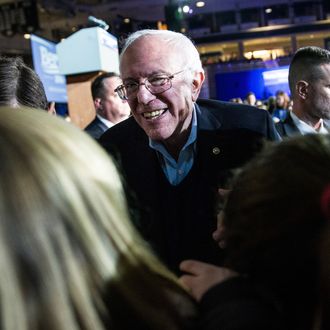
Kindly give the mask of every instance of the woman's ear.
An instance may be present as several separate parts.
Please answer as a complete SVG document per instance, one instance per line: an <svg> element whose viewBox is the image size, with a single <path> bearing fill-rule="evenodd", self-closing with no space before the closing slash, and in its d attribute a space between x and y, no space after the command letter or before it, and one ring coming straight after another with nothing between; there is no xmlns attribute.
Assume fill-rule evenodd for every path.
<svg viewBox="0 0 330 330"><path fill-rule="evenodd" d="M205 78L204 71L194 72L194 77L192 83L192 101L194 102L196 101L198 97L203 83Z"/></svg>

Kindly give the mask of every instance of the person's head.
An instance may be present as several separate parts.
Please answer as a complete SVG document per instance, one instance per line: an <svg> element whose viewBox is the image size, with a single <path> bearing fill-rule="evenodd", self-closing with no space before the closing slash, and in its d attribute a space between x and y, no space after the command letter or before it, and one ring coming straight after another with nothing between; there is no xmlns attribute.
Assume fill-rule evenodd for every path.
<svg viewBox="0 0 330 330"><path fill-rule="evenodd" d="M0 126L0 267L1 271L0 282L0 328L4 330L63 329L76 330L80 329L95 330L110 328L119 329L122 324L136 318L149 329L178 329L182 321L184 312L169 302L172 295L192 307L191 303L174 278L152 254L133 227L130 222L121 182L113 161L95 141L79 129L61 119L49 116L44 112L28 109L2 108Z"/></svg>
<svg viewBox="0 0 330 330"><path fill-rule="evenodd" d="M151 139L180 148L187 138L192 116L193 103L197 100L204 78L204 73L198 52L190 39L180 33L164 30L142 30L134 33L127 39L120 56L120 70L124 85L119 91L122 97L127 97L133 114L137 122Z"/></svg>
<svg viewBox="0 0 330 330"><path fill-rule="evenodd" d="M275 108L276 102L276 98L273 96L269 96L267 100L267 110L268 110L270 114L272 114Z"/></svg>
<svg viewBox="0 0 330 330"><path fill-rule="evenodd" d="M309 46L297 50L291 62L289 70L289 85L291 93L291 96L294 102L293 107L293 111L302 117L306 117L312 121L316 121L320 119L330 119L330 92L329 88L330 82L330 51L319 47Z"/></svg>
<svg viewBox="0 0 330 330"><path fill-rule="evenodd" d="M262 109L267 110L267 106L262 102L264 101L258 100L257 100L255 104L256 107Z"/></svg>
<svg viewBox="0 0 330 330"><path fill-rule="evenodd" d="M242 99L239 97L237 98L233 98L229 100L230 102L237 103L243 103Z"/></svg>
<svg viewBox="0 0 330 330"><path fill-rule="evenodd" d="M130 109L127 101L120 99L117 93L114 91L122 82L118 74L112 72L104 73L100 75L92 82L91 89L93 99L95 108L97 114L115 124L127 118L130 113Z"/></svg>
<svg viewBox="0 0 330 330"><path fill-rule="evenodd" d="M9 106L14 107L27 106L44 110L48 110L48 103L43 85L40 79L36 73L24 63L20 57L0 57L0 106Z"/></svg>
<svg viewBox="0 0 330 330"><path fill-rule="evenodd" d="M276 108L279 109L287 109L288 107L290 98L289 97L287 93L281 90L280 90L275 93L276 100Z"/></svg>
<svg viewBox="0 0 330 330"><path fill-rule="evenodd" d="M256 102L256 97L254 93L253 92L249 92L246 97L246 103L250 105L255 106Z"/></svg>
<svg viewBox="0 0 330 330"><path fill-rule="evenodd" d="M299 273L302 279L307 274L311 274L304 268L309 264L309 269L314 272L316 260L316 249L319 237L325 222L321 207L321 197L325 187L330 183L330 135L304 135L284 141L279 144L268 145L258 156L244 167L236 178L224 209L225 217L224 221L226 249L228 257L226 261L227 265L243 273L251 274L275 285L285 279L293 279Z"/></svg>

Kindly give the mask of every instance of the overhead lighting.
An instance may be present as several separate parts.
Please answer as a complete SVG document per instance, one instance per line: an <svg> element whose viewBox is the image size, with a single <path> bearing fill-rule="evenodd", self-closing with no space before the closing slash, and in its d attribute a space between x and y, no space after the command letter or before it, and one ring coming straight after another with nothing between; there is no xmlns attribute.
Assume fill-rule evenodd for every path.
<svg viewBox="0 0 330 330"><path fill-rule="evenodd" d="M24 38L27 39L27 40L31 38L31 35L26 33L25 35L24 33Z"/></svg>
<svg viewBox="0 0 330 330"><path fill-rule="evenodd" d="M199 7L200 8L205 6L205 2L203 1L200 1L196 2L196 7Z"/></svg>
<svg viewBox="0 0 330 330"><path fill-rule="evenodd" d="M272 8L266 8L265 10L265 14L266 12L268 14L272 12Z"/></svg>
<svg viewBox="0 0 330 330"><path fill-rule="evenodd" d="M126 24L130 23L130 18L124 18L123 22L124 20L124 24L125 22Z"/></svg>
<svg viewBox="0 0 330 330"><path fill-rule="evenodd" d="M191 8L187 5L185 5L185 7L184 5L182 9L184 13L188 13L190 9Z"/></svg>

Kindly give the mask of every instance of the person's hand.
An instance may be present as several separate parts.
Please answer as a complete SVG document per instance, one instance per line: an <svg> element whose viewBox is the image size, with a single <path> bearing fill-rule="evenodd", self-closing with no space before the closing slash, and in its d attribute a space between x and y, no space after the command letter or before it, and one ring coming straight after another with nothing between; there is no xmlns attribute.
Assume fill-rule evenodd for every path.
<svg viewBox="0 0 330 330"><path fill-rule="evenodd" d="M223 222L224 220L224 213L222 210L218 213L217 218L217 227L215 231L212 234L213 239L218 243L219 247L223 249L226 245L224 237L225 229Z"/></svg>
<svg viewBox="0 0 330 330"><path fill-rule="evenodd" d="M198 301L199 301L202 297L210 288L231 278L240 275L234 271L224 267L220 267L198 261L194 260L186 260L180 263L180 270L189 274L181 276L179 280L183 285L189 289L193 297Z"/></svg>
<svg viewBox="0 0 330 330"><path fill-rule="evenodd" d="M217 242L220 248L225 248L225 243L224 236L225 228L223 223L224 219L224 213L222 209L221 209L217 215L217 227L215 231L214 231L212 235L213 239ZM218 191L219 197L219 201L223 204L230 191L231 190L223 189L219 188Z"/></svg>

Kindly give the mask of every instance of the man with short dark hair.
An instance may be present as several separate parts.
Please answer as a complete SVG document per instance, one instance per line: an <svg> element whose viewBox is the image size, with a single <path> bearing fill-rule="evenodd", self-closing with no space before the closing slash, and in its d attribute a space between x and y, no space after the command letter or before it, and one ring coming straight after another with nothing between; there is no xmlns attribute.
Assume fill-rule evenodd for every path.
<svg viewBox="0 0 330 330"><path fill-rule="evenodd" d="M119 86L122 82L118 74L112 72L108 73L104 73L98 76L92 83L91 90L96 113L96 117L84 130L96 139L98 139L107 129L125 119L130 115L130 109L128 104L125 100L121 100L116 92L114 92L115 88Z"/></svg>
<svg viewBox="0 0 330 330"><path fill-rule="evenodd" d="M120 67L123 84L116 89L120 97L128 101L133 117L111 128L100 138L100 142L110 154L119 160L120 168L126 181L129 195L133 192L136 198L140 216L136 222L137 227L162 259L172 270L178 272L179 263L185 259L195 259L218 264L222 262L221 251L212 239L212 233L216 227L216 203L218 187L224 187L232 169L241 165L252 157L260 147L264 138L275 140L277 136L273 122L267 112L250 106L209 100L197 100L205 77L198 52L192 42L184 34L163 30L142 30L134 33L127 40L120 57Z"/></svg>
<svg viewBox="0 0 330 330"><path fill-rule="evenodd" d="M289 85L293 102L292 110L283 121L277 122L276 127L282 137L288 137L296 135L302 135L310 133L330 133L330 51L313 46L300 48L295 54L291 62L289 70Z"/></svg>

